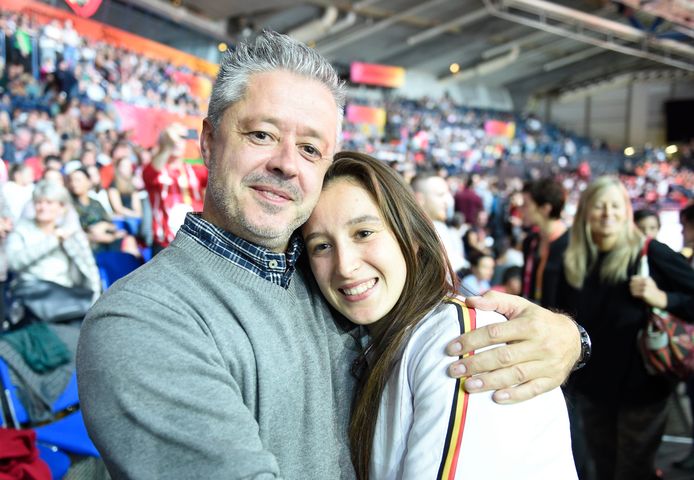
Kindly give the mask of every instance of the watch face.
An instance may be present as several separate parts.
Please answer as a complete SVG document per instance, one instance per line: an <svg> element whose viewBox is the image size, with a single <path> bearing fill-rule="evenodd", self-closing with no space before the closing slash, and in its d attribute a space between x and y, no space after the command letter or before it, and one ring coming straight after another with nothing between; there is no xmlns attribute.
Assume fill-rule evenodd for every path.
<svg viewBox="0 0 694 480"><path fill-rule="evenodd" d="M576 324L579 331L581 344L581 356L572 370L574 371L579 369L586 365L591 355L591 341L589 336L586 330L580 325L577 322Z"/></svg>
<svg viewBox="0 0 694 480"><path fill-rule="evenodd" d="M591 352L591 344L590 337L584 329L581 335L582 349L583 357L582 359L584 363L590 358Z"/></svg>

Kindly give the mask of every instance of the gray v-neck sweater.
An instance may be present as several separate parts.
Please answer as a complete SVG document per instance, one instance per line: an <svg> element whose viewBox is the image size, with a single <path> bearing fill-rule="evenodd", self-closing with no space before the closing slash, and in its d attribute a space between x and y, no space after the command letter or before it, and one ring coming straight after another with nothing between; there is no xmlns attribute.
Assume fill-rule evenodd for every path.
<svg viewBox="0 0 694 480"><path fill-rule="evenodd" d="M203 478L208 479L266 478L319 479L353 478L346 432L354 384L349 369L359 347L347 330L336 325L313 280L296 271L287 290L244 270L206 249L181 231L173 243L150 262L111 287L93 307L83 325L77 357L80 400L89 432L114 478L169 479Z"/></svg>

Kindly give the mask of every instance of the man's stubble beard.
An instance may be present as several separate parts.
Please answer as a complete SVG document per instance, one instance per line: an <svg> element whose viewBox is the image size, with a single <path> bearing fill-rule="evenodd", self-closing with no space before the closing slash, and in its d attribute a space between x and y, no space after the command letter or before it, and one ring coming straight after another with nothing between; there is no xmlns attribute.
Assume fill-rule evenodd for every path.
<svg viewBox="0 0 694 480"><path fill-rule="evenodd" d="M233 200L232 196L229 192L225 183L219 179L225 178L225 174L217 175L216 159L213 158L209 170L208 191L218 213L222 215L225 229L248 241L269 249L274 250L285 246L293 232L304 223L310 215L311 211L304 212L284 227L279 226L259 225L246 215L239 204ZM258 174L250 174L246 176L246 182L262 178L267 183L285 187L291 191L296 201L301 202L301 193L292 185L288 187L287 183L272 177ZM268 215L280 215L284 209L279 206L258 202L258 208Z"/></svg>

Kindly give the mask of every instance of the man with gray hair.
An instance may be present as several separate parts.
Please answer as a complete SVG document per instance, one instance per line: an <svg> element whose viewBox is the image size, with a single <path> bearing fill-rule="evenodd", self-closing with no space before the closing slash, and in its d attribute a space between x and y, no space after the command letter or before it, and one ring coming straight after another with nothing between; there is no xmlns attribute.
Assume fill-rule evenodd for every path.
<svg viewBox="0 0 694 480"><path fill-rule="evenodd" d="M189 214L171 245L140 269L111 287L85 319L78 351L78 374L81 403L87 427L113 478L302 478L329 479L354 477L346 432L354 384L349 369L360 348L354 329L332 315L300 257L302 242L294 230L307 219L318 199L324 175L336 149L344 103L343 89L332 67L313 50L282 35L264 31L252 45L241 45L223 58L200 139L201 153L210 172L202 214ZM512 304L517 321L508 322L512 328L478 332L456 341L456 355L490 343L519 341L516 345L456 362L456 368L470 375L504 366L500 371L473 377L487 389L523 384L496 394L515 402L561 384L578 355L578 335L569 318L497 297L485 305L508 311ZM509 368L509 357L522 363ZM555 349L544 334L553 336Z"/></svg>

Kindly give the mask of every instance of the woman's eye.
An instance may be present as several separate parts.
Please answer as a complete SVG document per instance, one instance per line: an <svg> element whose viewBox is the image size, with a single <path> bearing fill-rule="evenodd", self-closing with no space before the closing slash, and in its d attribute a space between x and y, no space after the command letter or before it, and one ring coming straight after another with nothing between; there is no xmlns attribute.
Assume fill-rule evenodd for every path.
<svg viewBox="0 0 694 480"><path fill-rule="evenodd" d="M318 243L320 244L316 244L311 248L311 252L314 254L318 254L328 249L329 248L329 244L325 243Z"/></svg>
<svg viewBox="0 0 694 480"><path fill-rule="evenodd" d="M370 236L375 232L368 230L359 230L357 233L357 237L360 238L365 238Z"/></svg>

